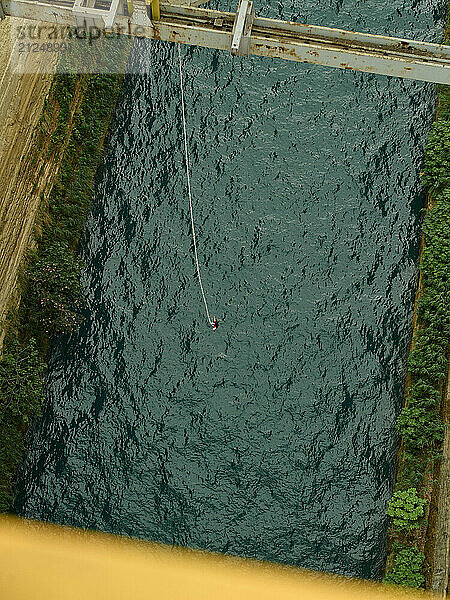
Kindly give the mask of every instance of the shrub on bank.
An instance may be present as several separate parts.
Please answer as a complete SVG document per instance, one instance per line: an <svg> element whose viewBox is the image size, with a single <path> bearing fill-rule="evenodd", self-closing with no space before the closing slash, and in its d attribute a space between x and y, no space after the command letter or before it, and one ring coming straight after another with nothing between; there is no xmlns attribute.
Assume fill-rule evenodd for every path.
<svg viewBox="0 0 450 600"><path fill-rule="evenodd" d="M445 427L440 416L434 408L428 409L424 406L416 405L411 403L403 408L397 423L398 428L402 436L405 447L415 452L419 451L431 445L435 445L443 441Z"/></svg>
<svg viewBox="0 0 450 600"><path fill-rule="evenodd" d="M24 435L31 419L40 412L41 403L44 397L42 378L44 364L40 356L34 339L30 339L27 345L21 346L17 338L13 336L6 340L4 346L3 357L0 363L0 426L2 441L0 448L0 512L7 512L11 505L11 486L13 478L22 457L24 446Z"/></svg>
<svg viewBox="0 0 450 600"><path fill-rule="evenodd" d="M41 380L44 364L37 349L35 340L31 338L26 346L21 347L17 338L13 338L6 341L4 354L0 363L0 422L20 418L26 425L29 421L29 417L39 412L40 403L43 398Z"/></svg>
<svg viewBox="0 0 450 600"><path fill-rule="evenodd" d="M27 272L28 278L28 286L24 296L24 303L27 313L25 317L28 327L42 338L74 331L82 321L81 309L83 304L81 299L79 275L82 264L80 259L72 254L66 244L60 243L50 245L41 252L39 258L31 263Z"/></svg>
<svg viewBox="0 0 450 600"><path fill-rule="evenodd" d="M410 530L416 528L419 524L419 520L423 515L426 501L418 497L416 488L410 488L407 490L400 490L395 492L388 505L387 513L392 519L395 528L401 530Z"/></svg>
<svg viewBox="0 0 450 600"><path fill-rule="evenodd" d="M415 547L401 549L395 556L393 567L386 574L382 583L392 584L414 588L420 588L424 586L425 579L422 573L422 568L425 558L424 554Z"/></svg>
<svg viewBox="0 0 450 600"><path fill-rule="evenodd" d="M429 136L426 151L426 159L423 174L423 181L424 185L432 190L437 190L450 184L450 130L447 119L439 119L433 123Z"/></svg>

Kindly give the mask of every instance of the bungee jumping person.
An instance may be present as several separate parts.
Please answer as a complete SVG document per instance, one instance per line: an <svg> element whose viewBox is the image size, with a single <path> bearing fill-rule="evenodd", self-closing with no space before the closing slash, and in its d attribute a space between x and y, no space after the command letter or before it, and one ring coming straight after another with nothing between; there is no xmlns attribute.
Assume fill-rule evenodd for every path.
<svg viewBox="0 0 450 600"><path fill-rule="evenodd" d="M214 315L213 319L212 324L211 322L213 329L214 332L217 329L218 325L218 323Z"/></svg>

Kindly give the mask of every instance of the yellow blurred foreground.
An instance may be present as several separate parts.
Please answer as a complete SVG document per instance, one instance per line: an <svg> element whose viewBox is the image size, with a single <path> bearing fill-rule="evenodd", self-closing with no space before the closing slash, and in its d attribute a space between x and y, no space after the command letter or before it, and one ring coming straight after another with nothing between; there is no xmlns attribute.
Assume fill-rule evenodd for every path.
<svg viewBox="0 0 450 600"><path fill-rule="evenodd" d="M144 600L154 599L163 600L329 600L386 600L390 598L432 598L428 594L416 592L409 593L392 588L255 561L164 546L119 537L11 518L1 518L0 523L0 600Z"/></svg>

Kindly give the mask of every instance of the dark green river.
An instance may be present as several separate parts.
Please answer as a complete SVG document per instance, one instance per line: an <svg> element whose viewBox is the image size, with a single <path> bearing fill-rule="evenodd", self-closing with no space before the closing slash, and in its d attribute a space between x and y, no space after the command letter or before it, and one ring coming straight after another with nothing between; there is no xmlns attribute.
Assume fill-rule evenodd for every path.
<svg viewBox="0 0 450 600"><path fill-rule="evenodd" d="M20 473L16 510L24 516L210 550L253 557L368 578L378 578L384 560L386 537L385 507L393 484L397 443L394 425L401 403L416 281L422 197L419 176L425 141L434 111L435 93L433 85L261 58L239 59L208 49L183 48L193 193L202 273L210 308L221 324L214 334L208 325L195 272L183 158L180 99L175 47L137 39L130 61L130 70L147 73L127 76L113 124L106 158L98 174L94 205L81 249L86 265L83 280L89 314L78 333L53 344L44 413L32 431L28 456ZM257 4L260 15L433 41L439 40L445 7L441 0L393 0L388 4L372 0Z"/></svg>

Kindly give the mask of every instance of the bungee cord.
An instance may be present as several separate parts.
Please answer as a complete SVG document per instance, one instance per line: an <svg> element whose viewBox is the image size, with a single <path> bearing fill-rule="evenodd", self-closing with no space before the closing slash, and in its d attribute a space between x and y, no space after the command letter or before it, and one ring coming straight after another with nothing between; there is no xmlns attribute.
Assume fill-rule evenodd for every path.
<svg viewBox="0 0 450 600"><path fill-rule="evenodd" d="M184 138L185 160L186 167L187 185L192 233L196 267L198 279L204 303L209 324L215 329L217 326L217 322L215 318L211 319L207 301L201 277L200 270L197 247L197 242L194 223L192 199L190 179L190 172L188 146L186 123L183 82L182 67L180 44L177 44L178 51L181 97L182 117Z"/></svg>

